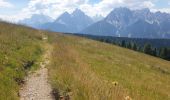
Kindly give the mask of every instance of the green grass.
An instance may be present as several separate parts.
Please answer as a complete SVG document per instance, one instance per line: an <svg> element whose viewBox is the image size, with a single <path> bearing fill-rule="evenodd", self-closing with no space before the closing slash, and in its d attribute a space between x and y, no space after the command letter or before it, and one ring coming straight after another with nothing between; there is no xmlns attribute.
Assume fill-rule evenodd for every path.
<svg viewBox="0 0 170 100"><path fill-rule="evenodd" d="M35 69L36 68L38 64L38 60L39 60L43 50L42 47L42 35L39 31L29 28L22 26L11 24L6 23L4 22L0 22L0 100L18 100L19 98L18 96L19 86L26 75L26 72L31 69ZM34 62L34 64L32 65L28 65L30 63L28 62ZM28 68L24 67L24 65L27 65L31 68Z"/></svg>
<svg viewBox="0 0 170 100"><path fill-rule="evenodd" d="M83 38L79 37L64 35L57 33L52 33L41 31L36 30L22 26L0 22L0 100L19 100L18 93L20 87L19 83L20 84L26 75L27 71L34 70L38 68L37 66L43 52L43 48L46 42L42 41L43 33L49 37L48 41L53 47L51 62L48 67L49 71L49 79L54 91L60 95L73 100L124 100L129 97L130 98L125 100L170 100L170 62L127 49L112 45ZM34 62L34 64L30 66L30 62ZM29 65L28 67L24 67L24 65Z"/></svg>
<svg viewBox="0 0 170 100"><path fill-rule="evenodd" d="M62 34L58 34L55 39L52 39L56 41L53 43L54 47L51 66L50 64L49 69L49 76L52 86L56 92L59 92L60 96L65 96L65 97L69 96L73 100L124 100L128 96L134 100L170 100L170 62L157 58L116 46L95 41L78 37L61 35ZM118 83L115 85L113 84Z"/></svg>

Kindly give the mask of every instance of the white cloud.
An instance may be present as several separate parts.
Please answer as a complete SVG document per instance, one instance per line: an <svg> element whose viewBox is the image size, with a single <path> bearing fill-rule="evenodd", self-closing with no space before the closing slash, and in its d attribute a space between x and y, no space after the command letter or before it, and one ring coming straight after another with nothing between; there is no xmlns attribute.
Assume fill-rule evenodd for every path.
<svg viewBox="0 0 170 100"><path fill-rule="evenodd" d="M91 0L30 0L28 6L23 9L17 14L9 17L13 20L14 18L16 22L17 21L22 19L31 17L32 14L42 13L51 17L55 19L64 12L66 11L70 13L75 9L78 8L85 12L88 15L92 17L98 14L105 16L112 10L117 7L127 7L133 9L149 8L153 10L153 9L156 10L155 8L154 1L156 0L102 0L99 2L94 4L90 4L89 1ZM167 9L160 9L160 10L165 12L169 12L169 11L168 7ZM0 0L1 3L2 0Z"/></svg>
<svg viewBox="0 0 170 100"><path fill-rule="evenodd" d="M151 9L152 12L157 12L158 11L168 13L170 13L170 8L162 8L158 9Z"/></svg>
<svg viewBox="0 0 170 100"><path fill-rule="evenodd" d="M102 1L96 4L92 5L88 4L82 5L80 5L80 8L90 16L93 16L97 14L101 14L101 15L105 16L112 10L117 7L127 7L133 9L149 8L153 8L154 6L154 5L151 1L153 0L147 1L149 0L102 0Z"/></svg>
<svg viewBox="0 0 170 100"><path fill-rule="evenodd" d="M26 8L28 12L35 13L43 13L48 15L54 18L55 18L65 11L72 12L75 8L79 8L85 12L90 16L95 16L96 14L100 14L104 16L106 16L113 8L123 6L131 8L144 8L148 7L153 6L152 2L151 2L147 0L114 0L102 0L98 3L94 4L88 4L89 0L31 0L29 3L28 7ZM138 5L140 6L135 6Z"/></svg>
<svg viewBox="0 0 170 100"><path fill-rule="evenodd" d="M65 11L72 12L75 8L79 7L79 5L85 4L89 1L85 0L61 0L63 1L59 0L31 0L28 5L28 7L21 11L23 12L27 12L27 14L40 13L42 13L50 16L54 18L55 18Z"/></svg>
<svg viewBox="0 0 170 100"><path fill-rule="evenodd" d="M149 8L151 8L155 6L151 1L145 1L144 3L143 1L143 6Z"/></svg>
<svg viewBox="0 0 170 100"><path fill-rule="evenodd" d="M10 8L8 7L12 7L14 6L10 3L3 0L0 0L0 8L7 8L5 7Z"/></svg>

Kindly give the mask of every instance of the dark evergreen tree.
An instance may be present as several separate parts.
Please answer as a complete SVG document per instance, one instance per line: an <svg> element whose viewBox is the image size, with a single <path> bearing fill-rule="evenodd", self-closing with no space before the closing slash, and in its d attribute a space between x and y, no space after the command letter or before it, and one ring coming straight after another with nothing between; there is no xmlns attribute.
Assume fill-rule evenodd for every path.
<svg viewBox="0 0 170 100"><path fill-rule="evenodd" d="M132 49L132 46L130 41L127 45L127 48Z"/></svg>
<svg viewBox="0 0 170 100"><path fill-rule="evenodd" d="M137 47L136 43L133 43L133 50L137 51Z"/></svg>
<svg viewBox="0 0 170 100"><path fill-rule="evenodd" d="M122 47L126 47L126 43L124 39L121 43L121 45Z"/></svg>
<svg viewBox="0 0 170 100"><path fill-rule="evenodd" d="M101 38L102 39L98 39L100 40L98 41L105 42L105 39Z"/></svg>
<svg viewBox="0 0 170 100"><path fill-rule="evenodd" d="M166 48L161 48L160 51L160 57L164 59L167 59L168 51L168 49Z"/></svg>
<svg viewBox="0 0 170 100"><path fill-rule="evenodd" d="M170 61L170 48L168 48L167 55L167 59L165 59Z"/></svg>
<svg viewBox="0 0 170 100"><path fill-rule="evenodd" d="M153 57L154 56L157 56L157 48L154 48L152 52Z"/></svg>
<svg viewBox="0 0 170 100"><path fill-rule="evenodd" d="M137 51L141 52L142 51L142 47L141 46L137 46Z"/></svg>
<svg viewBox="0 0 170 100"><path fill-rule="evenodd" d="M105 39L106 44L107 43L111 43L109 39Z"/></svg>
<svg viewBox="0 0 170 100"><path fill-rule="evenodd" d="M145 44L144 47L143 53L144 51L144 53L152 55L152 46L149 44Z"/></svg>

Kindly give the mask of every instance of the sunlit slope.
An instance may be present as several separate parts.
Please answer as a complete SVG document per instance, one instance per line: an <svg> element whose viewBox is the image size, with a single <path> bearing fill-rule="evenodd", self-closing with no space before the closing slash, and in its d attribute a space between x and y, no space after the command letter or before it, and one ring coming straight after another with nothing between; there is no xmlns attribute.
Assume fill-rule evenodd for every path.
<svg viewBox="0 0 170 100"><path fill-rule="evenodd" d="M41 40L42 35L41 32L34 30L33 29L17 25L5 23L6 22L0 22L0 100L18 100L19 98L18 92L19 90L19 85L23 83L23 80L25 76L27 71L32 68L35 68L42 52L42 48L41 43L42 45L42 38Z"/></svg>
<svg viewBox="0 0 170 100"><path fill-rule="evenodd" d="M170 100L170 62L157 58L140 53L134 51L103 43L79 37L64 35L56 33L49 33L45 32L49 36L49 40L53 47L52 58L48 60L52 60L49 69L49 78L53 88L53 92L57 98L72 98L72 100L132 100ZM0 100L15 100L19 99L18 95L19 87L23 80L25 76L27 71L32 68L35 68L39 61L42 54L43 48L44 43L42 39L44 32L25 27L6 23L0 22Z"/></svg>
<svg viewBox="0 0 170 100"><path fill-rule="evenodd" d="M107 44L91 40L78 37L71 36L67 36L59 34L54 37L55 42L53 42L54 48L51 66L49 66L49 70L50 80L55 92L56 97L72 98L72 100L132 100L130 99L137 100L170 100L170 62L157 58L140 53L112 45Z"/></svg>

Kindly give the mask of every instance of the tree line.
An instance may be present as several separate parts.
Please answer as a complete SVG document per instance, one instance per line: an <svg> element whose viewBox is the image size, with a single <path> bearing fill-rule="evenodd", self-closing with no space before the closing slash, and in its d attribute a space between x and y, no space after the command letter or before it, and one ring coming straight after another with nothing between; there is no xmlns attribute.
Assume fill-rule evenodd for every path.
<svg viewBox="0 0 170 100"><path fill-rule="evenodd" d="M170 61L170 40L168 39L150 39L134 38L117 37L107 36L99 36L84 34L72 34L75 35L88 38L99 41L112 44L120 46L126 48L136 51L140 52L153 56L157 57Z"/></svg>
<svg viewBox="0 0 170 100"><path fill-rule="evenodd" d="M126 48L136 51L137 51L150 55L164 59L170 61L170 48L166 47L158 47L160 48L152 46L152 44L146 43L142 46L133 41L129 41L131 42L123 40L121 41L116 41L108 39L104 38L106 39L100 39L102 38L98 39L96 39L102 42L110 43L116 45Z"/></svg>

